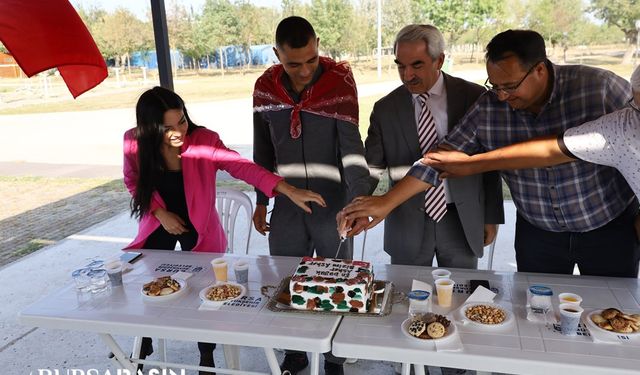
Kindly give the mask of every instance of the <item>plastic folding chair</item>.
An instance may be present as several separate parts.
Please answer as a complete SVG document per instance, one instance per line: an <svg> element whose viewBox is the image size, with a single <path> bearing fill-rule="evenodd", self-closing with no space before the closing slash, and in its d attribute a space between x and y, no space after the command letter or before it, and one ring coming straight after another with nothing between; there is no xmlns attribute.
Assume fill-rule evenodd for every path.
<svg viewBox="0 0 640 375"><path fill-rule="evenodd" d="M228 241L226 252L230 253L234 253L234 231L238 213L242 207L247 215L247 237L245 249L245 254L248 254L251 233L252 231L252 220L253 206L251 200L248 195L240 191L224 188L217 188L216 200L217 198L216 207L226 236Z"/></svg>
<svg viewBox="0 0 640 375"><path fill-rule="evenodd" d="M235 226L238 213L242 207L245 211L247 216L248 226L245 254L248 254L249 245L252 228L252 218L253 206L251 200L248 195L240 191L226 188L217 188L216 201L216 208L220 217L220 221L228 241L226 253L234 253L234 242ZM223 349L225 353L225 357L232 363L229 367L237 369L238 357L236 346L224 345ZM156 339L157 347L161 361L166 363L166 347L164 339ZM141 347L141 337L136 337L134 341L133 358L139 358Z"/></svg>
<svg viewBox="0 0 640 375"><path fill-rule="evenodd" d="M500 226L498 225L496 229L496 236L491 244L488 245L488 252L487 250L486 256L488 257L487 270L493 270L493 265L494 251L496 244Z"/></svg>

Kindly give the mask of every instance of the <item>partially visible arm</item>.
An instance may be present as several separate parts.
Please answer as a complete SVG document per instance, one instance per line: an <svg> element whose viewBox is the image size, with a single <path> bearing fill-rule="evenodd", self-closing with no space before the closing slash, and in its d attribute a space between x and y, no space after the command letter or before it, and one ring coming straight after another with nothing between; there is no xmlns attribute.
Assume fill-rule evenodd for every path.
<svg viewBox="0 0 640 375"><path fill-rule="evenodd" d="M416 194L432 187L432 185L412 176L407 175L403 178L389 191L385 194L380 196L360 196L356 198L342 210L339 219L338 228L351 228L354 221L360 218L371 218L370 224L364 229L370 229L379 223L395 208ZM361 233L361 228L355 228L348 233L348 237Z"/></svg>
<svg viewBox="0 0 640 375"><path fill-rule="evenodd" d="M559 144L557 136L553 135L538 138L504 147L491 151L470 156L458 151L437 150L429 153L422 159L423 163L447 173L441 177L460 177L495 170L503 170L537 168L561 164L575 160L567 151L563 151Z"/></svg>
<svg viewBox="0 0 640 375"><path fill-rule="evenodd" d="M124 133L123 154L123 173L125 186L132 196L135 194L136 183L138 178L137 155L137 143L134 135L135 133L135 129L131 129Z"/></svg>

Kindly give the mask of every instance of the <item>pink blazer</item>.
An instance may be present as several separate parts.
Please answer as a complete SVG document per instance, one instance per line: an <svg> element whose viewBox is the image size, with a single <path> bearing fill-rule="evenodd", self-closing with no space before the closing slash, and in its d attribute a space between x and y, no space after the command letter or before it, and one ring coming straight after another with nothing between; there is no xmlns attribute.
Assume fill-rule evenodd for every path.
<svg viewBox="0 0 640 375"><path fill-rule="evenodd" d="M272 173L248 160L241 157L237 152L226 147L217 133L205 128L198 128L186 137L181 150L182 167L186 200L189 217L198 234L198 240L192 251L203 252L224 252L228 244L215 207L216 199L216 172L221 169L226 171L234 177L253 185L270 197L274 195L274 188L283 178ZM124 161L123 166L124 182L130 193L134 194L138 177L137 146L134 127L124 133ZM137 236L125 249L139 249L143 247L147 237L160 226L160 222L150 213L159 207L167 208L158 192L153 192L150 211L141 218Z"/></svg>

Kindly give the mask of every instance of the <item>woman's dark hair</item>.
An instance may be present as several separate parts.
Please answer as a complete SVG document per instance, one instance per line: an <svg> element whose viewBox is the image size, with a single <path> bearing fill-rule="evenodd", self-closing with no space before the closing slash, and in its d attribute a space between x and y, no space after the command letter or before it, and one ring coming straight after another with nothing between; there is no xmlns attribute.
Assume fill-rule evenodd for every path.
<svg viewBox="0 0 640 375"><path fill-rule="evenodd" d="M292 16L284 19L279 23L276 29L276 45L278 48L282 48L286 45L295 49L305 47L313 37L314 41L316 37L315 32L311 24L304 18L297 16Z"/></svg>
<svg viewBox="0 0 640 375"><path fill-rule="evenodd" d="M166 168L165 162L161 152L161 148L165 134L164 119L165 111L173 109L182 110L188 125L187 135L199 127L191 121L183 101L177 94L170 90L162 87L155 87L144 92L138 100L136 107L136 136L138 155L138 177L135 192L130 204L131 208L131 215L139 219L149 211L153 191Z"/></svg>
<svg viewBox="0 0 640 375"><path fill-rule="evenodd" d="M511 56L515 55L519 60L522 67L527 69L536 64L546 60L546 51L544 39L540 34L532 30L511 30L511 29L500 33L493 37L487 46L485 57L488 62L495 63Z"/></svg>

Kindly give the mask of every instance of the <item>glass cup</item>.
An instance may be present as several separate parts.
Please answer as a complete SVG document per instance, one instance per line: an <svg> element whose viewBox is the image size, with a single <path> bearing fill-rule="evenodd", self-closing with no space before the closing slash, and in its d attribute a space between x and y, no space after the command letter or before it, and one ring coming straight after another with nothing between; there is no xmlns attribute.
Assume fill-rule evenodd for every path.
<svg viewBox="0 0 640 375"><path fill-rule="evenodd" d="M105 262L102 260L98 259L92 261L84 267L96 270L94 269L103 269L104 267Z"/></svg>
<svg viewBox="0 0 640 375"><path fill-rule="evenodd" d="M560 326L562 334L572 336L577 334L577 330L583 310L580 306L570 303L564 303L559 305L560 315Z"/></svg>
<svg viewBox="0 0 640 375"><path fill-rule="evenodd" d="M88 275L92 270L89 268L82 268L72 271L72 277L75 283L76 287L79 292L89 292L91 289L91 280Z"/></svg>
<svg viewBox="0 0 640 375"><path fill-rule="evenodd" d="M442 307L450 307L452 302L453 287L455 284L454 280L447 278L436 279L435 282L438 300L438 305Z"/></svg>
<svg viewBox="0 0 640 375"><path fill-rule="evenodd" d="M582 297L574 293L561 293L558 295L559 303L561 304L565 303L580 306L580 305L582 301Z"/></svg>
<svg viewBox="0 0 640 375"><path fill-rule="evenodd" d="M105 267L110 283L111 281L111 286L116 287L124 285L122 279L123 263L120 261L113 261L106 264Z"/></svg>
<svg viewBox="0 0 640 375"><path fill-rule="evenodd" d="M216 281L219 282L225 282L229 279L227 277L228 269L228 265L226 260L222 258L218 258L213 260L212 259L211 263L215 276Z"/></svg>
<svg viewBox="0 0 640 375"><path fill-rule="evenodd" d="M237 283L243 284L248 282L248 272L249 266L248 262L247 262L243 260L239 260L239 261L234 262L233 267Z"/></svg>
<svg viewBox="0 0 640 375"><path fill-rule="evenodd" d="M109 280L107 275L107 271L103 269L97 269L89 271L88 275L90 279L90 287L91 292L95 294L103 292L107 290L109 286Z"/></svg>
<svg viewBox="0 0 640 375"><path fill-rule="evenodd" d="M451 273L449 270L443 269L436 269L432 271L432 276L434 280L442 279L444 278L449 279L451 275Z"/></svg>

